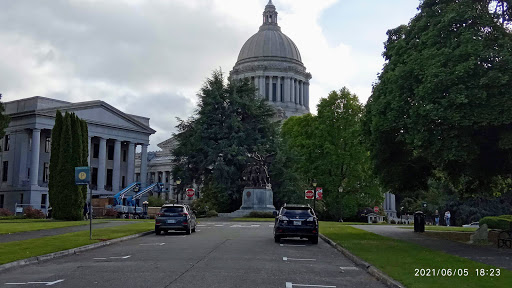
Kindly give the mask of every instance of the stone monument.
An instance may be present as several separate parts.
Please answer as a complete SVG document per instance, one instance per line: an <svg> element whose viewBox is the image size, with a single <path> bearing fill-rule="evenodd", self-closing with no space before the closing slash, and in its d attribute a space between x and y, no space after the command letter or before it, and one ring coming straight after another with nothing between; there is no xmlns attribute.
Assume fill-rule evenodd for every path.
<svg viewBox="0 0 512 288"><path fill-rule="evenodd" d="M270 179L268 172L268 167L272 161L272 155L262 156L257 153L255 153L250 156L252 161L247 166L247 167L243 173L243 177L246 186L243 191L242 204L239 210L229 213L219 213L219 216L224 217L241 217L247 215L252 211L265 212L271 212L275 210L275 206L273 204L273 192L271 188Z"/></svg>

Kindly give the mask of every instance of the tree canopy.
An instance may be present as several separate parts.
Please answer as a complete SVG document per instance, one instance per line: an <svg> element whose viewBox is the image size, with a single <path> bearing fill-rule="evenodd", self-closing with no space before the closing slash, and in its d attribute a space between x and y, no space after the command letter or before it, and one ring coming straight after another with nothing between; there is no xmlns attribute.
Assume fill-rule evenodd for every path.
<svg viewBox="0 0 512 288"><path fill-rule="evenodd" d="M463 196L488 193L493 185L500 183L512 173L512 70L512 36L508 28L510 9L509 1L469 1L425 0L420 4L419 12L408 24L389 30L383 55L386 63L366 107L364 119L364 133L369 145L374 167L383 185L397 193L407 194L428 187L428 179L436 172L445 174Z"/></svg>

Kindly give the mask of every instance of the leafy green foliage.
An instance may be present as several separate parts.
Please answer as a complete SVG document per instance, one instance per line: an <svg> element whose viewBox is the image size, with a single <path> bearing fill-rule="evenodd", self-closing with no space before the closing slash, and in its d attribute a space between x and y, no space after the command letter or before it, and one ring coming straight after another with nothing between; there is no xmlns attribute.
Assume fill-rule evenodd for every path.
<svg viewBox="0 0 512 288"><path fill-rule="evenodd" d="M233 211L241 205L241 193L243 189L242 174L248 162L248 155L257 152L263 155L272 153L276 134L276 125L270 121L274 113L264 100L255 98L256 90L251 82L247 80L235 80L225 84L222 71L215 71L202 88L198 96L199 100L198 108L195 114L187 120L179 119L178 132L175 136L178 144L172 152L175 157L173 161L173 179L181 178L184 185L203 184L202 195L211 207L219 211Z"/></svg>
<svg viewBox="0 0 512 288"><path fill-rule="evenodd" d="M376 181L371 173L369 158L364 146L361 141L361 132L360 119L363 112L363 108L356 95L350 93L346 87L338 91L332 91L327 98L322 98L318 107L318 117L310 114L299 117L291 117L283 124L282 133L283 142L286 146L283 150L301 156L293 165L303 181L303 188L310 187L312 179L316 179L319 186L323 188L324 203L317 203L319 214L332 219L355 216L359 207L370 206L378 204L382 201L382 194ZM304 188L299 194L304 198Z"/></svg>
<svg viewBox="0 0 512 288"><path fill-rule="evenodd" d="M497 217L490 216L482 218L479 222L479 225L482 226L483 224L487 224L489 229L493 229L510 230L512 227L512 220L505 218L501 217Z"/></svg>
<svg viewBox="0 0 512 288"><path fill-rule="evenodd" d="M429 179L435 170L442 170L451 184L461 196L492 194L492 184L497 182L496 177L509 177L512 172L512 137L512 104L509 100L512 94L512 35L497 19L502 16L488 11L492 1L452 1L424 0L420 6L420 11L409 23L388 31L388 37L383 55L387 61L367 105L363 131L369 144L374 167L383 185L398 194L414 196L415 192L427 189Z"/></svg>
<svg viewBox="0 0 512 288"><path fill-rule="evenodd" d="M148 199L148 206L151 207L160 207L164 205L165 204L165 200L157 196L149 196Z"/></svg>

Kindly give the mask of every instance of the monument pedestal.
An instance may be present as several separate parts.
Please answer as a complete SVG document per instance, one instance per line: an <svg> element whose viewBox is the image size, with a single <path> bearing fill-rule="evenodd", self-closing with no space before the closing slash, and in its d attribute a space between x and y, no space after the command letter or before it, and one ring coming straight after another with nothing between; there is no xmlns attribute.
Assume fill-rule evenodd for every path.
<svg viewBox="0 0 512 288"><path fill-rule="evenodd" d="M242 217L248 215L251 211L266 212L271 212L275 210L273 203L273 193L272 189L268 189L256 187L246 187L243 192L242 205L239 210L235 211L231 213L219 213L219 217Z"/></svg>

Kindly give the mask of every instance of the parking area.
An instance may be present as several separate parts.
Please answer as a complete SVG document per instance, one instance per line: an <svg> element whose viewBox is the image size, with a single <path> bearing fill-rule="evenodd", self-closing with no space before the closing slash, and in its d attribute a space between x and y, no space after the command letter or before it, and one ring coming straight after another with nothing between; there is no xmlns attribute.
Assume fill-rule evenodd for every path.
<svg viewBox="0 0 512 288"><path fill-rule="evenodd" d="M171 232L160 235L150 235L110 246L42 263L0 273L0 287L39 287L43 286L66 287L244 287L386 287L364 271L354 266L352 262L321 240L316 246L305 240L291 239L284 239L279 243L274 243L271 222L246 222L242 223L226 222L202 222L197 227L197 232L190 235L178 232Z"/></svg>

